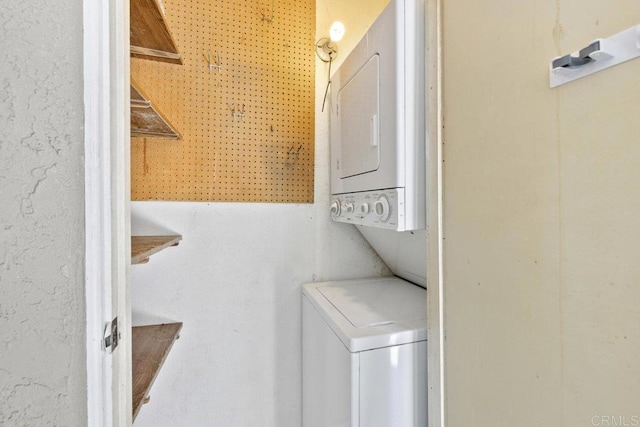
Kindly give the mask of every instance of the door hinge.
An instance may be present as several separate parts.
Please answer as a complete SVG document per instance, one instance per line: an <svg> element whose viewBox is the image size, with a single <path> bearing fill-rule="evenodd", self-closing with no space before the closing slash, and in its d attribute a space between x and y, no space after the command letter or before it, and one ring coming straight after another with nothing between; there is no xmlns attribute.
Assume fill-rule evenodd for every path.
<svg viewBox="0 0 640 427"><path fill-rule="evenodd" d="M119 341L121 337L120 333L118 329L118 319L116 316L111 322L106 324L104 332L103 349L107 351L111 354L117 348Z"/></svg>

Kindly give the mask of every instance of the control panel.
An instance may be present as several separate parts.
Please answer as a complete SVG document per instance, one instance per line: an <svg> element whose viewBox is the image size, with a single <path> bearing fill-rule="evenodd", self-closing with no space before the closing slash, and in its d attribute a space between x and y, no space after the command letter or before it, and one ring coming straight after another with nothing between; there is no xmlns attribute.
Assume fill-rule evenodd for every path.
<svg viewBox="0 0 640 427"><path fill-rule="evenodd" d="M333 195L331 200L330 209L331 216L334 221L370 226L394 230L404 230L405 214L404 189L389 189L383 190Z"/></svg>

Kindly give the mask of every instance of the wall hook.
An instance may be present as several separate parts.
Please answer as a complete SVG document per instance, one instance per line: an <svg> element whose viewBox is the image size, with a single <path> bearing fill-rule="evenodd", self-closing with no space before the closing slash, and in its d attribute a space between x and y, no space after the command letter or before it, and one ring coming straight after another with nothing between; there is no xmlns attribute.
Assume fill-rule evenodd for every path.
<svg viewBox="0 0 640 427"><path fill-rule="evenodd" d="M222 67L220 59L220 55L219 51L216 51L216 59L214 63L212 60L211 52L209 49L206 54L204 56L207 61L209 70L209 74L214 68L219 73Z"/></svg>
<svg viewBox="0 0 640 427"><path fill-rule="evenodd" d="M271 11L271 15L269 18L265 12L266 12L266 0L263 0L263 5L264 5L262 13L262 20L263 22L272 23L274 19L274 4L275 0L272 0Z"/></svg>
<svg viewBox="0 0 640 427"><path fill-rule="evenodd" d="M585 47L578 51L552 59L549 67L550 77L550 87L555 87L633 59L640 56L640 25L637 25L607 38L596 39Z"/></svg>
<svg viewBox="0 0 640 427"><path fill-rule="evenodd" d="M244 120L245 122L245 104L242 104L242 106L241 110L237 111L236 109L236 105L234 102L231 106L232 115L232 119L235 121L236 118L241 118L243 122Z"/></svg>
<svg viewBox="0 0 640 427"><path fill-rule="evenodd" d="M576 54L569 54L557 58L552 61L552 69L565 68L573 68L582 66L594 60L590 55L595 53L601 51L601 40L596 40L586 47L582 49Z"/></svg>
<svg viewBox="0 0 640 427"><path fill-rule="evenodd" d="M299 146L296 151L295 149L295 145L292 145L288 152L287 153L287 159L292 159L290 158L295 157L295 160L299 160L300 152L302 149L302 145L299 145Z"/></svg>

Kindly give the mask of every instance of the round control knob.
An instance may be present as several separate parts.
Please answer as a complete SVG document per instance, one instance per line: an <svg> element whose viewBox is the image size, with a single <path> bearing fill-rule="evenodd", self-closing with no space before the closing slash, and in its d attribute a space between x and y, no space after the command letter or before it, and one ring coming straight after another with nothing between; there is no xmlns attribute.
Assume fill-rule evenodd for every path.
<svg viewBox="0 0 640 427"><path fill-rule="evenodd" d="M352 203L346 203L344 207L346 213L350 214L354 212L354 204Z"/></svg>
<svg viewBox="0 0 640 427"><path fill-rule="evenodd" d="M330 210L332 217L336 217L340 216L341 211L341 207L339 202L338 200L334 200L331 204L330 206Z"/></svg>
<svg viewBox="0 0 640 427"><path fill-rule="evenodd" d="M370 209L368 203L362 203L360 207L360 213L363 214L368 214Z"/></svg>
<svg viewBox="0 0 640 427"><path fill-rule="evenodd" d="M378 199L374 204L374 212L377 217L383 222L387 221L390 215L390 204L386 196L382 195Z"/></svg>

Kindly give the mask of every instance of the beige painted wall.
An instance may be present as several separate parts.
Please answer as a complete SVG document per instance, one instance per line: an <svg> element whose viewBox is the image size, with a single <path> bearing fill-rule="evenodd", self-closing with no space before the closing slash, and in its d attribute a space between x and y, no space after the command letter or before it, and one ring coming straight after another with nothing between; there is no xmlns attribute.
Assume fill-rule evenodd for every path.
<svg viewBox="0 0 640 427"><path fill-rule="evenodd" d="M640 22L640 3L634 0L557 2L493 0L483 2L461 0L444 3L444 249L446 357L446 397L448 426L556 426L639 425L640 365L640 139L640 59L555 89L548 88L548 62L552 57L580 49L595 38L613 34ZM610 424L610 417L629 424Z"/></svg>

